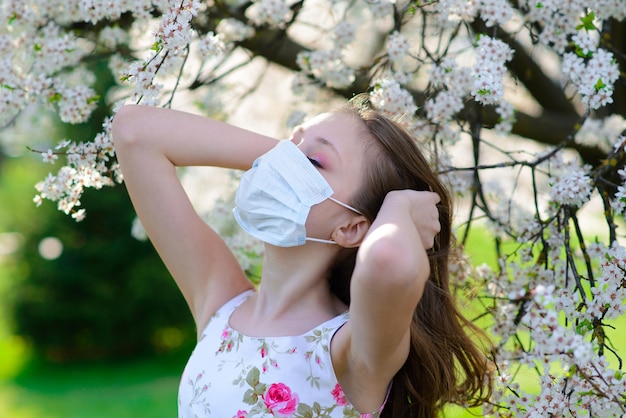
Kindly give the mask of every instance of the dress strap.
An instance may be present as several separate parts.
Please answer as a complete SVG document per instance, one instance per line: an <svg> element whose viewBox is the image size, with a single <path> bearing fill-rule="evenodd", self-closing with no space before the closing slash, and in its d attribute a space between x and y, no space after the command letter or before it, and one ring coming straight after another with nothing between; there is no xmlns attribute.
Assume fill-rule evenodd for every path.
<svg viewBox="0 0 626 418"><path fill-rule="evenodd" d="M254 294L255 290L249 289L237 295L220 307L211 318L202 333L203 336L210 325L223 322L225 326L226 325L231 314L248 298Z"/></svg>
<svg viewBox="0 0 626 418"><path fill-rule="evenodd" d="M387 403L392 387L393 381L388 385L386 396L382 404L378 410L372 413L361 414L359 418L373 418L378 417L381 415L384 408Z"/></svg>
<svg viewBox="0 0 626 418"><path fill-rule="evenodd" d="M255 290L249 289L234 297L223 305L223 306L219 308L217 312L221 315L225 315L230 316L234 311L238 307L247 299L255 293Z"/></svg>
<svg viewBox="0 0 626 418"><path fill-rule="evenodd" d="M333 335L348 321L349 317L349 311L346 311L332 318L317 326L316 329L324 328L334 330Z"/></svg>

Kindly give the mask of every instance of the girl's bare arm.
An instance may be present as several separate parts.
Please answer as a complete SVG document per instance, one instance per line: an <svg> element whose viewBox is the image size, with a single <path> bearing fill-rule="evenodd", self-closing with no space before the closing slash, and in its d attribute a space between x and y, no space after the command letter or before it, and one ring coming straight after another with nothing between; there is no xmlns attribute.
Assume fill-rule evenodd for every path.
<svg viewBox="0 0 626 418"><path fill-rule="evenodd" d="M372 391L380 392L381 387L373 388L371 384L385 387L406 360L410 349L410 326L414 311L420 299L430 273L429 261L426 250L433 246L434 237L440 229L436 205L440 199L435 193L410 190L391 191L386 197L379 213L370 228L360 247L351 285L350 319L341 338L345 370L344 377L350 387L358 387L367 392Z"/></svg>
<svg viewBox="0 0 626 418"><path fill-rule="evenodd" d="M176 166L210 166L245 169L250 167L254 159L275 145L275 139L207 118L183 112L143 106L126 106L117 113L113 123L113 139L128 191L136 211L151 241L184 295L200 332L214 311L231 297L251 286L228 248L220 237L202 221L193 208L176 174Z"/></svg>

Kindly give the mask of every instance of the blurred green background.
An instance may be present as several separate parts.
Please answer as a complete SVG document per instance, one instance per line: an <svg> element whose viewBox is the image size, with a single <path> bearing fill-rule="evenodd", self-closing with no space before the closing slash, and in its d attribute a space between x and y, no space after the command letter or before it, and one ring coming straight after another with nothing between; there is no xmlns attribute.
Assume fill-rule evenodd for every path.
<svg viewBox="0 0 626 418"><path fill-rule="evenodd" d="M86 194L82 202L89 210L87 220L78 224L48 203L37 209L33 203L34 184L45 176L49 168L41 163L38 156L27 154L18 158L4 158L0 164L0 357L0 417L127 417L136 416L169 417L176 415L176 393L179 377L195 337L191 317L173 282L149 243L136 241L130 234L133 212L123 186Z"/></svg>
<svg viewBox="0 0 626 418"><path fill-rule="evenodd" d="M24 418L87 417L176 417L176 395L179 377L195 341L195 332L191 316L183 299L150 243L136 240L129 234L135 214L123 186L86 192L80 201L87 210L87 218L79 223L56 209L55 204L48 201L38 208L33 202L34 185L60 167L42 163L39 153L25 150L27 146L39 150L46 150L65 138L79 142L94 139L109 111L102 101L88 124L66 126L56 116L39 109L27 123L35 124L34 136L18 139L8 137L24 135L24 125L0 133L0 193L0 417ZM95 90L104 98L114 82L105 62L94 62L92 70L97 74Z"/></svg>

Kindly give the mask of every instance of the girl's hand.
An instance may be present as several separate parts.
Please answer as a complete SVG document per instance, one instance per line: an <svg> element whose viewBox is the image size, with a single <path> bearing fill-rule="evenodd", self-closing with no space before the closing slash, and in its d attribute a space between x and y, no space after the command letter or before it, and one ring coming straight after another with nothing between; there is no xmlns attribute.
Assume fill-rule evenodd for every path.
<svg viewBox="0 0 626 418"><path fill-rule="evenodd" d="M427 250L433 248L435 236L440 232L441 228L439 220L439 213L437 205L440 201L440 197L435 193L427 191L417 191L409 189L403 190L389 191L382 206L389 205L397 206L400 211L403 207L409 215L421 240L423 247Z"/></svg>

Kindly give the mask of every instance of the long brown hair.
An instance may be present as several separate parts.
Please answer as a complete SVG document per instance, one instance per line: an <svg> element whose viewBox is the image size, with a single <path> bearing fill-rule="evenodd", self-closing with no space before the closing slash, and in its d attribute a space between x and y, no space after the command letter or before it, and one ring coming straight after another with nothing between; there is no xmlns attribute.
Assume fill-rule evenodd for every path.
<svg viewBox="0 0 626 418"><path fill-rule="evenodd" d="M490 366L483 349L490 345L483 331L462 315L455 305L449 286L449 271L450 253L454 243L451 223L452 213L452 203L449 193L429 164L410 134L397 123L373 109L366 96L359 95L337 111L354 115L363 122L364 146L368 147L368 156L366 177L362 187L351 200L351 205L357 208L372 222L379 210L387 193L392 190L410 189L436 192L442 198L438 206L441 229L435 241L435 247L429 251L430 276L421 299L414 312L411 327L411 347L408 359L394 378L389 398L382 413L382 417L405 418L420 418L435 417L448 402L476 405L486 401L491 393ZM349 306L350 300L349 288L356 255L356 250L345 250L336 261L330 277L331 290ZM478 341L483 341L485 346L479 346Z"/></svg>

